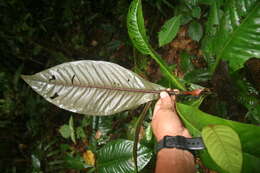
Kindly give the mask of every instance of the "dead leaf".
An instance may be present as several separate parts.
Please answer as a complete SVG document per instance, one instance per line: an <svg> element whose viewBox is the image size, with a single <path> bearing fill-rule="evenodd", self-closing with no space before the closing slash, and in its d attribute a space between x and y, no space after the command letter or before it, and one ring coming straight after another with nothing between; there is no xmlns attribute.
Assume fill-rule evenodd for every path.
<svg viewBox="0 0 260 173"><path fill-rule="evenodd" d="M83 157L86 164L93 166L95 165L95 157L94 153L90 150L85 150L87 151L83 153Z"/></svg>

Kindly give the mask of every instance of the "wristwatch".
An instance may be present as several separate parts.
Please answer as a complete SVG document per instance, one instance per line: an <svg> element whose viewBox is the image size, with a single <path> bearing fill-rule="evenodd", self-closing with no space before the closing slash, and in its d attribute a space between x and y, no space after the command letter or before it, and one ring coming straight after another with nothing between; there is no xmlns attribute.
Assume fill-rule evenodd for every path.
<svg viewBox="0 0 260 173"><path fill-rule="evenodd" d="M197 150L203 150L205 147L203 141L201 137L191 138L186 138L183 136L164 136L164 138L157 143L157 152L162 149L165 148L174 148L186 150L190 151Z"/></svg>

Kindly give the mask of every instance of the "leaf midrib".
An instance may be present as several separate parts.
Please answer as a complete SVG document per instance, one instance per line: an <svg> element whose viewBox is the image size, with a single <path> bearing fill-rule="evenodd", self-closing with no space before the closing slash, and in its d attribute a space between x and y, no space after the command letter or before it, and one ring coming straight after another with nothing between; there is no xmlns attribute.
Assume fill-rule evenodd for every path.
<svg viewBox="0 0 260 173"><path fill-rule="evenodd" d="M159 93L166 90L161 90L145 89L129 88L123 88L115 87L103 86L87 85L82 86L84 85L71 84L67 84L55 82L48 82L40 80L33 80L39 82L43 82L47 84L51 84L59 86L77 87L82 88L93 88L100 89L113 90L117 91L132 92L148 93L155 94L161 94Z"/></svg>
<svg viewBox="0 0 260 173"><path fill-rule="evenodd" d="M221 145L223 148L225 155L228 159L226 159L230 162L228 163L232 163L230 159L228 156L227 151L224 144L223 143L220 137L216 131L215 129L210 126L208 127L211 128L214 133L215 133L217 138L218 138L218 141L220 141ZM234 164L232 164L232 165L233 165Z"/></svg>

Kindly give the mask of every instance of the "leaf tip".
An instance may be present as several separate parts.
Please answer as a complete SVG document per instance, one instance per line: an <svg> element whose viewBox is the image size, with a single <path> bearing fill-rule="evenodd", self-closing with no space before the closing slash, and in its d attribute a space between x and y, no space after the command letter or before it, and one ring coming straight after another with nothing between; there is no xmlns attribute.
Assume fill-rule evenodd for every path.
<svg viewBox="0 0 260 173"><path fill-rule="evenodd" d="M21 78L25 81L27 81L29 76L30 75L20 75Z"/></svg>

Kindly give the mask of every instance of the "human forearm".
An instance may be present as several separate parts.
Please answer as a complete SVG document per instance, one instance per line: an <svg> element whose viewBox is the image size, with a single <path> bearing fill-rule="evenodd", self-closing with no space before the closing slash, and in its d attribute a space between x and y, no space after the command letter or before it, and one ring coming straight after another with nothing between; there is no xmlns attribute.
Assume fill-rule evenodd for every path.
<svg viewBox="0 0 260 173"><path fill-rule="evenodd" d="M188 151L174 148L172 149L165 148L161 150L160 150L157 155L156 171L154 172L159 173L195 173L196 171L195 167L194 158L192 154Z"/></svg>

